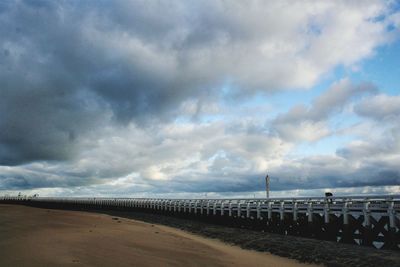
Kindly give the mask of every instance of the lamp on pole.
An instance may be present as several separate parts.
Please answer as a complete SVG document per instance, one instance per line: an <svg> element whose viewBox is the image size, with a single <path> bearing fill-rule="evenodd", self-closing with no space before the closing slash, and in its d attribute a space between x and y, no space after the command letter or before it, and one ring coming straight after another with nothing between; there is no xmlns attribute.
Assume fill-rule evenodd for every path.
<svg viewBox="0 0 400 267"><path fill-rule="evenodd" d="M269 199L270 183L270 179L268 173L265 178L266 182L266 198Z"/></svg>

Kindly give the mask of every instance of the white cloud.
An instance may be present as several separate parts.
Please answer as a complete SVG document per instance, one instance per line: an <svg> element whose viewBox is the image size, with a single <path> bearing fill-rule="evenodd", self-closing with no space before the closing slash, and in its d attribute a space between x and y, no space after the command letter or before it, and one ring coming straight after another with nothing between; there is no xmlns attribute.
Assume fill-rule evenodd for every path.
<svg viewBox="0 0 400 267"><path fill-rule="evenodd" d="M359 115L372 118L378 120L382 120L386 119L391 120L400 120L400 96L392 96L381 94L368 98L366 98L354 107L355 112Z"/></svg>
<svg viewBox="0 0 400 267"><path fill-rule="evenodd" d="M329 88L319 96L315 98L309 107L302 105L297 105L291 108L288 112L280 114L272 121L272 131L276 132L281 137L286 140L294 142L299 141L306 141L311 142L316 141L331 134L331 130L328 126L328 122L332 115L335 114L341 113L353 98L358 96L376 91L376 88L371 84L367 83L353 84L349 79L343 79L336 82Z"/></svg>
<svg viewBox="0 0 400 267"><path fill-rule="evenodd" d="M375 90L369 83L354 84L348 79L339 80L307 106L300 104L274 118L271 124L266 119L276 108L269 103L259 104L263 109L240 106L249 96L301 89L310 89L339 66L351 71L380 46L391 42L398 26L398 15L392 12L390 4L382 1L347 2L269 1L236 2L214 1L189 2L185 1L163 2L133 1L99 2L46 2L42 3L17 1L0 6L0 79L5 86L1 88L0 109L0 165L16 165L12 167L0 166L0 189L41 188L56 188L55 192L91 194L96 191L106 195L108 189L119 193L157 194L173 192L234 192L259 190L262 182L259 178L268 170L279 180L274 185L280 190L298 188L370 185L379 182L380 173L390 174L380 181L383 185L398 182L398 128L391 124L382 130L396 146L382 139L372 139L365 135L341 148L336 155L290 158L290 152L302 141L315 142L335 133L329 124L333 115L342 112L352 100ZM354 109L359 115L386 119L398 115L398 97L376 96L364 100Z"/></svg>

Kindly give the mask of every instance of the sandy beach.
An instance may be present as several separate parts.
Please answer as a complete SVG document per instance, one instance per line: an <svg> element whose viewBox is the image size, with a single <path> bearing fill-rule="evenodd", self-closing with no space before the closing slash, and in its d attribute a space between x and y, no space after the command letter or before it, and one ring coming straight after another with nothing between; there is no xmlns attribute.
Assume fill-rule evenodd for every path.
<svg viewBox="0 0 400 267"><path fill-rule="evenodd" d="M73 211L51 210L12 205L0 205L0 266L123 266L289 266L313 266L266 253L244 250L238 247L228 245L216 240L205 238L169 227L101 214Z"/></svg>

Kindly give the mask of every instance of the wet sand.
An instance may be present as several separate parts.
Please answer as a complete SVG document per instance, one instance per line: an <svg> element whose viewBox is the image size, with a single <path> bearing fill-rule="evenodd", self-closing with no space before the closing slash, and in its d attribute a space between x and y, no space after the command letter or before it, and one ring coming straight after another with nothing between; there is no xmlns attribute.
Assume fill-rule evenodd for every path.
<svg viewBox="0 0 400 267"><path fill-rule="evenodd" d="M209 238L221 240L226 243L236 245L245 249L271 253L282 257L294 259L299 261L324 265L328 267L374 267L379 266L396 267L400 267L400 251L396 250L385 250L351 244L347 244L289 235L284 235L224 225L213 224L205 221L200 221L193 218L188 219L152 213L121 211L97 211L111 215L152 223L169 226Z"/></svg>
<svg viewBox="0 0 400 267"><path fill-rule="evenodd" d="M200 266L313 266L316 265L303 264L296 261L265 253L246 250L211 239L206 238L168 227L139 221L102 214L72 211L52 210L13 205L0 205L0 266L30 266L34 267L57 266Z"/></svg>

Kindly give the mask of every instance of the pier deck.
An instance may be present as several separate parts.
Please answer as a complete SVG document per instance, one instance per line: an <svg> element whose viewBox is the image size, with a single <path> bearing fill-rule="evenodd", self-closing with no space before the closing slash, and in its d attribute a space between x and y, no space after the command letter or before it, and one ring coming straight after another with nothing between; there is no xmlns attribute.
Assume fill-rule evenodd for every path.
<svg viewBox="0 0 400 267"><path fill-rule="evenodd" d="M19 204L41 207L67 209L104 210L112 209L158 213L204 220L216 223L284 234L316 238L325 240L369 246L386 249L400 250L400 195L389 195L385 196L359 196L308 198L281 198L259 199L166 199L144 198L82 198L38 197L14 197L6 196L0 197L0 203Z"/></svg>

